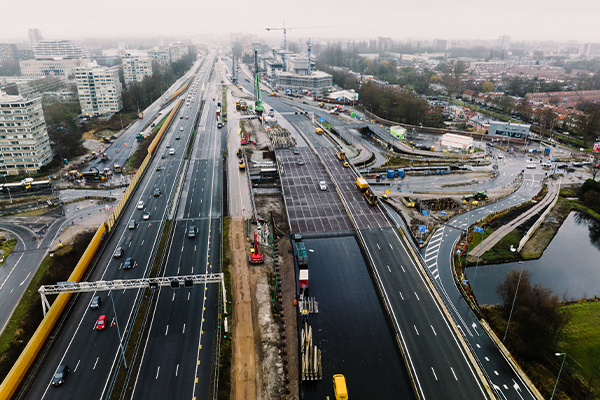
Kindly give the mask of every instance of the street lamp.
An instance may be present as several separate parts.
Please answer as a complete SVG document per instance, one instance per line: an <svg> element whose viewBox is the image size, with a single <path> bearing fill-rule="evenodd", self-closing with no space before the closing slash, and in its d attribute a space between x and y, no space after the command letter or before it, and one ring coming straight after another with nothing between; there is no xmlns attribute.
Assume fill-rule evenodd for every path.
<svg viewBox="0 0 600 400"><path fill-rule="evenodd" d="M558 383L561 372L565 362L567 353L555 353L555 356L559 357L564 355L563 362L561 363L561 367L559 371L555 385L553 390L552 395L550 400L553 400L553 397Z"/></svg>
<svg viewBox="0 0 600 400"><path fill-rule="evenodd" d="M509 326L517 296L518 291L518 287L519 287L522 274L524 267L524 263L522 263L522 266L517 285L512 305L507 324L504 337L502 342L504 343L506 338Z"/></svg>

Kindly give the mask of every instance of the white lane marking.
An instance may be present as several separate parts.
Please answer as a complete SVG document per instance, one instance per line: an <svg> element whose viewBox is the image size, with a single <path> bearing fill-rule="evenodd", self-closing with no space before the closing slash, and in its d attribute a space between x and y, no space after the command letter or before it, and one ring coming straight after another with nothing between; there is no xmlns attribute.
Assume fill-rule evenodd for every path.
<svg viewBox="0 0 600 400"><path fill-rule="evenodd" d="M391 244L389 244L390 247L393 251L393 248Z"/></svg>
<svg viewBox="0 0 600 400"><path fill-rule="evenodd" d="M380 246L379 245L378 243L377 245L378 249L381 250Z"/></svg>
<svg viewBox="0 0 600 400"><path fill-rule="evenodd" d="M430 325L435 336L437 336L437 335L433 326L431 325Z"/></svg>
<svg viewBox="0 0 600 400"><path fill-rule="evenodd" d="M406 272L403 266L401 264L401 267L404 273Z"/></svg>
<svg viewBox="0 0 600 400"><path fill-rule="evenodd" d="M167 335L169 326L167 324L166 328L165 337Z"/></svg>
<svg viewBox="0 0 600 400"><path fill-rule="evenodd" d="M499 373L498 372L494 370L495 371L493 371L496 376L499 376Z"/></svg>
<svg viewBox="0 0 600 400"><path fill-rule="evenodd" d="M490 362L489 361L489 359L486 355L486 357L484 357L486 361Z"/></svg>
<svg viewBox="0 0 600 400"><path fill-rule="evenodd" d="M456 381L458 381L457 377L452 367L451 366L451 370Z"/></svg>
<svg viewBox="0 0 600 400"><path fill-rule="evenodd" d="M173 293L172 300L173 302L175 298L175 293Z"/></svg>
<svg viewBox="0 0 600 400"><path fill-rule="evenodd" d="M404 300L403 296L401 292L399 292L400 296L401 296L402 300Z"/></svg>
<svg viewBox="0 0 600 400"><path fill-rule="evenodd" d="M417 299L417 300L421 301L420 300L416 292L414 292L415 295Z"/></svg>
<svg viewBox="0 0 600 400"><path fill-rule="evenodd" d="M160 368L160 367L159 365L157 369L156 378L154 379L158 379Z"/></svg>
<svg viewBox="0 0 600 400"><path fill-rule="evenodd" d="M1 286L0 284L0 290L1 290L9 278L16 267L23 256L23 254L21 254L21 255L15 264L6 278L2 284Z"/></svg>
<svg viewBox="0 0 600 400"><path fill-rule="evenodd" d="M178 372L179 364L177 364L176 369L176 376L178 376Z"/></svg>
<svg viewBox="0 0 600 400"><path fill-rule="evenodd" d="M413 325L415 330L417 334L418 336L419 334L419 333L417 329L416 325Z"/></svg>
<svg viewBox="0 0 600 400"><path fill-rule="evenodd" d="M76 372L78 367L80 363L80 360L78 360L78 361L75 368L73 372Z"/></svg>
<svg viewBox="0 0 600 400"><path fill-rule="evenodd" d="M184 322L183 327L183 333L182 331L183 335L185 332L185 328L186 324Z"/></svg>
<svg viewBox="0 0 600 400"><path fill-rule="evenodd" d="M391 274L391 270L388 264L387 266L388 270Z"/></svg>
<svg viewBox="0 0 600 400"><path fill-rule="evenodd" d="M190 293L188 291L188 296L187 300L189 301L190 297Z"/></svg>
<svg viewBox="0 0 600 400"><path fill-rule="evenodd" d="M431 367L434 377L436 380L436 381L438 380L437 376L433 367Z"/></svg>
<svg viewBox="0 0 600 400"><path fill-rule="evenodd" d="M95 370L97 363L99 359L99 358L98 356L93 367L93 370Z"/></svg>
<svg viewBox="0 0 600 400"><path fill-rule="evenodd" d="M25 278L19 285L20 286L21 286L26 282L28 278L31 274L31 272L29 272Z"/></svg>

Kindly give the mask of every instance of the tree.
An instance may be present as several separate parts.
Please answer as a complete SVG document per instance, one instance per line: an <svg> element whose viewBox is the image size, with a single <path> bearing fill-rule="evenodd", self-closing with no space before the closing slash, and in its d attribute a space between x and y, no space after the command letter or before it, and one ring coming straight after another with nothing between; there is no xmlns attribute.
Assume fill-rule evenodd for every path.
<svg viewBox="0 0 600 400"><path fill-rule="evenodd" d="M600 171L600 163L596 160L588 165L587 166L587 172L589 172L592 176L592 180L594 180L595 182L596 176Z"/></svg>
<svg viewBox="0 0 600 400"><path fill-rule="evenodd" d="M430 78L430 83L435 84L435 83L439 83L441 80L441 78L437 75L432 75Z"/></svg>
<svg viewBox="0 0 600 400"><path fill-rule="evenodd" d="M533 113L533 111L530 106L525 100L518 102L515 107L515 111L519 114L521 118L524 122L528 122L531 118Z"/></svg>
<svg viewBox="0 0 600 400"><path fill-rule="evenodd" d="M482 86L482 90L484 93L493 92L494 88L494 84L492 82L486 81L485 81Z"/></svg>
<svg viewBox="0 0 600 400"><path fill-rule="evenodd" d="M466 72L466 64L462 61L457 61L454 66L454 76L455 78L459 78L460 76L461 75Z"/></svg>
<svg viewBox="0 0 600 400"><path fill-rule="evenodd" d="M444 78L444 84L448 91L449 96L452 98L453 94L458 93L462 91L462 84L460 80L456 78L449 75Z"/></svg>
<svg viewBox="0 0 600 400"><path fill-rule="evenodd" d="M505 95L496 99L496 102L498 107L501 111L502 113L507 115L511 113L514 107L515 103L514 99L511 96Z"/></svg>
<svg viewBox="0 0 600 400"><path fill-rule="evenodd" d="M497 285L496 291L502 300L502 312L504 317L508 319L514 300L514 307L507 335L507 343L519 354L532 359L543 360L556 351L558 341L562 338L563 331L572 316L564 309L557 295L552 294L551 290L538 284L533 285L531 282L533 275L530 271L525 271L512 270L506 274L505 279Z"/></svg>

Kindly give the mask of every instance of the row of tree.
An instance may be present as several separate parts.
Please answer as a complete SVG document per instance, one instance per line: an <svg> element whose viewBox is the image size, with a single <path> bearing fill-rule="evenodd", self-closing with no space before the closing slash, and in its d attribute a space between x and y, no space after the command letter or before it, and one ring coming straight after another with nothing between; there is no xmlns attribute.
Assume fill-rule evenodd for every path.
<svg viewBox="0 0 600 400"><path fill-rule="evenodd" d="M359 92L361 101L364 109L386 119L408 124L417 125L421 124L426 125L429 106L426 100L420 97L410 90L400 90L389 87L382 87L371 82L367 82L362 84Z"/></svg>

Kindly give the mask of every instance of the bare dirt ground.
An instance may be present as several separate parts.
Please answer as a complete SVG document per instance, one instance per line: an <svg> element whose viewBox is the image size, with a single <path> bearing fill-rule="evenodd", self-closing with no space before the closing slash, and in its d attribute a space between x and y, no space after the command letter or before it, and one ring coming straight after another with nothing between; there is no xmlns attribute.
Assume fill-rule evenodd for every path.
<svg viewBox="0 0 600 400"><path fill-rule="evenodd" d="M256 378L255 342L253 324L252 299L250 283L250 273L246 256L245 226L242 218L232 218L230 233L231 237L232 265L232 295L234 305L233 320L233 349L232 372L232 399L237 400L256 399Z"/></svg>
<svg viewBox="0 0 600 400"><path fill-rule="evenodd" d="M240 399L298 399L298 349L296 319L296 312L293 302L295 298L295 274L290 242L286 235L288 225L282 198L278 196L259 196L255 198L258 214L270 218L272 211L276 226L273 249L259 240L259 251L263 254L264 264L252 265L246 260L252 244L246 240L244 221L240 219L232 219L231 231L233 295L234 307L232 383L232 398L236 400ZM252 239L257 226L252 224L249 235ZM273 227L269 220L267 230L272 233ZM275 282L283 289L275 290Z"/></svg>

